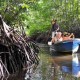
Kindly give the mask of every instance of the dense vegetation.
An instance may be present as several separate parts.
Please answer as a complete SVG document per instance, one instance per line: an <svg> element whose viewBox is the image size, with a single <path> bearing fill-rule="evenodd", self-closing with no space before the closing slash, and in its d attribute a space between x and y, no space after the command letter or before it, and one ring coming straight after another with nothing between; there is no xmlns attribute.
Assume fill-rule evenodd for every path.
<svg viewBox="0 0 80 80"><path fill-rule="evenodd" d="M58 22L62 30L69 30L74 29L73 32L76 28L77 29L79 30L80 22L79 23L80 19L80 0L0 0L0 13L3 17L7 24L13 27L16 26L14 27L22 28L22 26L23 26L27 34L27 31L31 36L36 35L40 34L38 33L43 33L50 30L51 28L51 20L52 18L57 19Z"/></svg>
<svg viewBox="0 0 80 80"><path fill-rule="evenodd" d="M3 79L5 80L7 76L8 77L11 73L12 74L16 73L20 71L24 68L28 69L28 67L32 66L34 63L34 65L38 65L39 64L39 60L37 52L38 54L39 52L39 47L35 44L37 43L35 43L29 39L28 38L26 35L22 34L21 33L21 32L16 29L16 30L8 26L3 20L0 14L0 80L4 80Z"/></svg>

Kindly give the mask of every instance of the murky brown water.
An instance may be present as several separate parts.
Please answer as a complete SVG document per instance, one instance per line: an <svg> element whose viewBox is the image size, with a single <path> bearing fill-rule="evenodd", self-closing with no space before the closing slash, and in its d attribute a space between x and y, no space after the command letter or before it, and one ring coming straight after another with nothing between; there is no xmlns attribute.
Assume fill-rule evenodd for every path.
<svg viewBox="0 0 80 80"><path fill-rule="evenodd" d="M22 71L16 75L11 76L7 79L10 80L80 80L80 78L76 79L75 77L74 79L74 75L73 77L71 71L72 73L72 55L60 56L52 56L49 50L49 47L45 47L41 48L41 50L39 54L40 60L39 65L36 67L35 68L37 69L33 70L33 68L29 68L28 70ZM67 68L64 72L63 68L65 68L66 66ZM69 71L67 71L68 68Z"/></svg>

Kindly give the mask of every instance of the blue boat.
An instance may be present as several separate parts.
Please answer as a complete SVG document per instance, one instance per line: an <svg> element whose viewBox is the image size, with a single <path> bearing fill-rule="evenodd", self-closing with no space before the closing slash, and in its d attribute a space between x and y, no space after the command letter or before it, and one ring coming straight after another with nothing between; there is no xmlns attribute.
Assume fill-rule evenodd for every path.
<svg viewBox="0 0 80 80"><path fill-rule="evenodd" d="M79 50L80 40L80 39L74 38L76 39L69 40L58 42L57 42L53 44L55 51L60 52L69 52L74 53L78 51Z"/></svg>

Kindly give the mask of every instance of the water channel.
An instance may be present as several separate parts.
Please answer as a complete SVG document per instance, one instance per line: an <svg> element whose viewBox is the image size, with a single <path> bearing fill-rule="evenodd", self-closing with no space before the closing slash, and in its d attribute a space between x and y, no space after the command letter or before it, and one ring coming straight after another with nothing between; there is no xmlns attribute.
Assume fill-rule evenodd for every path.
<svg viewBox="0 0 80 80"><path fill-rule="evenodd" d="M30 70L20 72L19 74L12 76L9 77L8 80L80 80L79 76L80 78L80 67L79 58L79 54L75 55L70 55L60 56L56 56L52 55L55 53L50 52L49 46L43 45L44 46L40 46L40 51L39 55L40 61L38 66L34 68L34 70L30 68L28 69Z"/></svg>

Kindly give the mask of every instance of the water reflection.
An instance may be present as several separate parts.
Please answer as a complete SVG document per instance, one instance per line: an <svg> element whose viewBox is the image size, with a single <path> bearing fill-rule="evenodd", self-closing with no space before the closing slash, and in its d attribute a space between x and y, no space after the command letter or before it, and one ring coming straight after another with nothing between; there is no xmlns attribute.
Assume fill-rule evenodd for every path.
<svg viewBox="0 0 80 80"><path fill-rule="evenodd" d="M54 72L54 68L52 64L53 59L52 58L49 51L45 50L47 51L44 50L41 50L40 55L39 53L40 59L40 63L37 68L32 77L31 80L55 80L53 78Z"/></svg>
<svg viewBox="0 0 80 80"><path fill-rule="evenodd" d="M53 56L53 60L55 65L58 65L56 67L58 68L57 71L59 74L55 73L57 74L57 80L64 80L65 77L65 80L68 79L70 79L72 75L71 76L72 70L72 55L67 55L65 56ZM59 77L58 78L58 76L59 76Z"/></svg>
<svg viewBox="0 0 80 80"><path fill-rule="evenodd" d="M78 80L79 79L80 80L80 54L75 53L71 55L62 56L58 57L59 56L55 57L54 58L55 65L56 64L61 67L58 69L60 69L62 73L72 75L70 76L68 78L70 77L70 78L74 78L75 79L76 78ZM73 77L71 77L71 76L72 76Z"/></svg>
<svg viewBox="0 0 80 80"><path fill-rule="evenodd" d="M75 55L77 54L72 55L68 55L62 56L58 55L58 56L51 55L51 54L48 49L44 48L46 49L41 48L41 50L39 54L40 60L39 65L37 67L34 65L28 68L27 70L20 73L15 77L11 77L7 80L72 80L70 79L75 80L75 77L80 77L80 61L79 63L80 56L79 54ZM76 79L79 80L80 80L80 78Z"/></svg>
<svg viewBox="0 0 80 80"><path fill-rule="evenodd" d="M39 55L40 59L40 63L35 71L31 76L30 80L72 80L70 79L75 80L80 80L79 76L80 78L80 67L79 58L80 58L79 54L69 55L69 54L64 56L62 55L63 56L57 55L49 55L51 54L48 49L41 49L41 51Z"/></svg>
<svg viewBox="0 0 80 80"><path fill-rule="evenodd" d="M73 57L72 60L72 74L76 77L80 77L80 63L78 55L79 56L78 54L73 54L72 57Z"/></svg>

